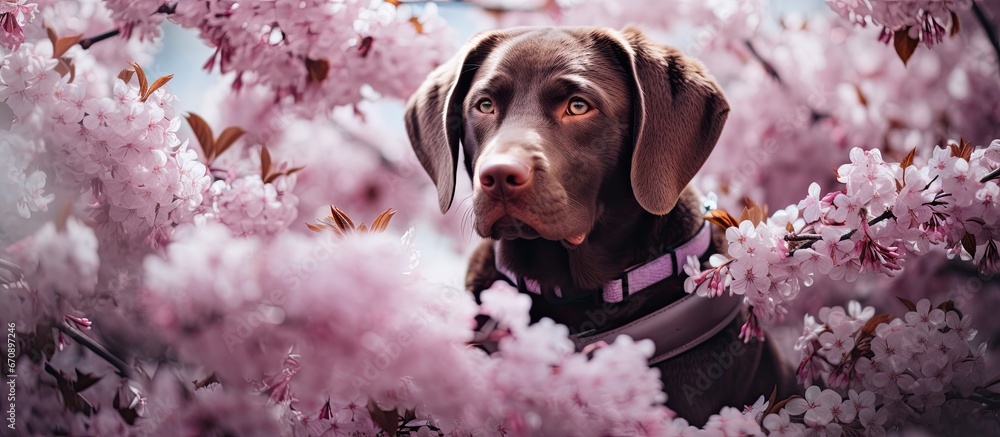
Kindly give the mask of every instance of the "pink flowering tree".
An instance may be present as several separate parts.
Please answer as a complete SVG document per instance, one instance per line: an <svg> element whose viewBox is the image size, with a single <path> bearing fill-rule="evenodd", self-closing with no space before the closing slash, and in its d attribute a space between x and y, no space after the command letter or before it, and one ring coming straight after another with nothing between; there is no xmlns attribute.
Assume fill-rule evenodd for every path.
<svg viewBox="0 0 1000 437"><path fill-rule="evenodd" d="M465 1L0 0L0 319L10 338L4 380L15 380L14 432L29 435L594 435L876 435L920 429L942 434L994 435L1000 432L992 414L999 408L997 350L984 342L1000 333L995 311L1000 302L1000 187L1000 52L997 3L977 0L819 0L797 12L777 11L766 1L469 0ZM685 291L708 297L742 295L749 315L740 337L761 342L766 328L797 370L800 394L785 400L763 392L756 404L727 406L698 429L665 407L658 373L647 366L652 343L623 337L598 349L576 352L566 327L547 321L529 324L530 299L499 282L476 302L461 289L466 254L474 244L465 207L441 217L430 185L401 131L399 105L471 32L507 25L635 25L703 60L723 85L733 110L715 152L695 182L712 206L706 219L724 228L730 249L705 264L687 260ZM204 101L183 101L174 89L188 63L208 71L222 86L205 85ZM176 65L160 63L155 51L178 43L180 33L199 41L208 55ZM497 322L490 335L475 331L477 315ZM499 345L492 355L475 346L486 340Z"/></svg>

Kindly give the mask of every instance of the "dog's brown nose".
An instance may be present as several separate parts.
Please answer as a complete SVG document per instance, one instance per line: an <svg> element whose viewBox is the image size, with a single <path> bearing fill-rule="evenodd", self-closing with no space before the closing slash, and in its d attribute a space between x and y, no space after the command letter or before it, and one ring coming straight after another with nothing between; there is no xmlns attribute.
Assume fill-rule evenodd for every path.
<svg viewBox="0 0 1000 437"><path fill-rule="evenodd" d="M508 198L516 195L530 185L532 178L531 168L522 160L510 155L494 155L485 159L481 165L479 179L484 191L491 196L497 198Z"/></svg>

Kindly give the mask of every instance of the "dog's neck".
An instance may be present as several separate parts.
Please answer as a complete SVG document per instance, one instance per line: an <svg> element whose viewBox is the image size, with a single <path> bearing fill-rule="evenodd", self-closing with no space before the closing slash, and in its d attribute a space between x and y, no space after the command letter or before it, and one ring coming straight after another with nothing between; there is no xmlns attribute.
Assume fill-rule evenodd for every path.
<svg viewBox="0 0 1000 437"><path fill-rule="evenodd" d="M569 250L559 242L541 239L501 241L501 257L498 261L513 273L536 280L544 287L558 286L565 297L579 297L591 295L605 284L617 278L628 268L654 259L693 237L701 228L704 222L700 198L693 190L687 189L681 195L674 209L664 216L656 216L645 211L632 196L600 196L611 201L601 205L595 225L582 245Z"/></svg>

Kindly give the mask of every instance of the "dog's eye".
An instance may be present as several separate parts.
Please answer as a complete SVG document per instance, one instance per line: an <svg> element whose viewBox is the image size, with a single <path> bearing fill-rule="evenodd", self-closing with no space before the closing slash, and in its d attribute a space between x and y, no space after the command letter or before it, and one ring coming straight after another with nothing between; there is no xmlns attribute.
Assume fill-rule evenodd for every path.
<svg viewBox="0 0 1000 437"><path fill-rule="evenodd" d="M575 98L570 101L566 111L570 115L580 115L584 114L589 111L590 108L588 103L581 99Z"/></svg>
<svg viewBox="0 0 1000 437"><path fill-rule="evenodd" d="M482 99L477 105L478 110L483 113L490 114L494 112L494 106L493 102L489 99Z"/></svg>

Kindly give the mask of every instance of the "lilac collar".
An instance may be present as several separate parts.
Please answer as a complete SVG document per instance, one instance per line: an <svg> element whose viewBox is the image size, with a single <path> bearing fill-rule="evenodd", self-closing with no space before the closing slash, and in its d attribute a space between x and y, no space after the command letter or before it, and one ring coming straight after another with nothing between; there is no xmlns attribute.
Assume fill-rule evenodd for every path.
<svg viewBox="0 0 1000 437"><path fill-rule="evenodd" d="M742 296L726 295L710 299L692 294L688 294L667 306L618 328L604 332L591 331L578 333L571 336L578 350L583 350L590 345L602 343L611 343L620 335L627 335L636 340L647 339L652 340L656 348L649 364L655 364L683 353L702 343L718 333L736 318L742 307ZM604 285L603 296L605 302L614 303L621 302L631 294L640 292L654 284L678 273L688 256L700 257L709 250L711 242L710 225L707 221L697 235L680 246L650 262L630 268L619 278ZM536 294L542 294L539 282L521 277L516 283L523 284L523 289ZM499 272L511 279L519 277L499 264L500 255L496 266ZM560 290L556 287L555 294L561 296ZM499 243L494 248L499 252Z"/></svg>
<svg viewBox="0 0 1000 437"><path fill-rule="evenodd" d="M605 284L603 288L603 298L605 302L612 303L621 302L630 295L638 293L655 284L680 272L685 261L690 256L700 257L709 250L711 242L710 224L706 221L701 230L691 239L661 256L647 263L634 266L627 269L619 278ZM521 283L516 279L521 279L526 290L535 294L543 294L540 285L536 280L525 278L520 278L499 263L500 256L498 254L496 267L499 272L516 283ZM563 296L558 286L554 291L557 296ZM496 243L494 249L499 254L500 245Z"/></svg>

